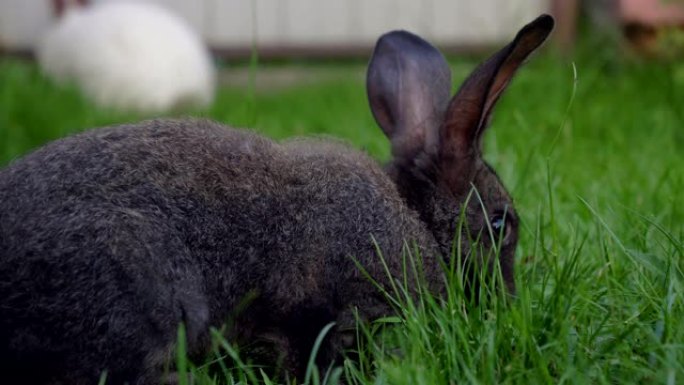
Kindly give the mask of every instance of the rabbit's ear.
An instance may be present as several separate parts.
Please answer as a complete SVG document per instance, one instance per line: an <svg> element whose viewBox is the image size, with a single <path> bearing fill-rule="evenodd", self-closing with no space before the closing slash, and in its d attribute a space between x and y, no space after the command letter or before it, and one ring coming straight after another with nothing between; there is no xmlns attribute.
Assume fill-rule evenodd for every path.
<svg viewBox="0 0 684 385"><path fill-rule="evenodd" d="M440 134L440 153L449 159L461 158L475 154L479 154L481 147L480 140L495 104L518 68L532 52L536 50L546 39L553 28L554 20L550 15L542 15L521 29L513 41L477 67L470 76L466 79L457 93L450 102Z"/></svg>
<svg viewBox="0 0 684 385"><path fill-rule="evenodd" d="M404 158L412 158L427 147L436 149L439 138L439 131L450 96L451 80L450 68L441 53L434 47L416 35L405 31L394 31L381 36L377 43L368 68L367 77L367 92L371 109L377 122L392 143L392 151L395 157Z"/></svg>

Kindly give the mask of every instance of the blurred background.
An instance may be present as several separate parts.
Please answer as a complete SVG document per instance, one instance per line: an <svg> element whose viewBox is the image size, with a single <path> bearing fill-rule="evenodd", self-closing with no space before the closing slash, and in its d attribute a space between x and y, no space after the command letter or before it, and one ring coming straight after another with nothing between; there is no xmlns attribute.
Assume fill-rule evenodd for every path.
<svg viewBox="0 0 684 385"><path fill-rule="evenodd" d="M602 31L616 30L642 49L653 49L654 40L666 30L681 27L684 23L684 5L678 0L485 0L474 1L454 0L428 0L419 2L408 0L345 1L325 0L127 0L135 2L155 3L175 13L187 22L216 54L222 57L248 57L253 46L258 44L259 52L263 57L342 57L364 54L382 32L398 28L408 29L453 52L474 50L505 41L525 22L542 12L552 12L561 24L556 37L568 50L576 37L578 21L585 17ZM122 0L3 0L0 4L0 50L12 53L31 53L59 17L65 6L95 6L99 4L117 2Z"/></svg>
<svg viewBox="0 0 684 385"><path fill-rule="evenodd" d="M472 47L504 41L524 22L549 8L548 0L491 0L469 1L439 0L418 1L404 0L382 0L374 1L352 0L345 1L327 0L148 0L173 11L187 21L213 50L222 55L237 56L248 55L253 43L257 42L261 54L267 56L328 55L341 56L360 53L372 45L380 34L391 29L402 28L417 32L435 43L456 47ZM6 49L18 51L31 51L55 20L55 8L50 0L3 0L0 7L0 33L2 44ZM90 0L83 3L94 5L117 0Z"/></svg>

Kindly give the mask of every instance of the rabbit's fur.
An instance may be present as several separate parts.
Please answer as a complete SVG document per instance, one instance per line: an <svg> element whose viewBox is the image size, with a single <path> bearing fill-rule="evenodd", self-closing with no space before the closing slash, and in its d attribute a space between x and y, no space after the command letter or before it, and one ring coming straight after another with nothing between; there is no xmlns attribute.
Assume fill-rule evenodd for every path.
<svg viewBox="0 0 684 385"><path fill-rule="evenodd" d="M389 280L375 248L380 248L392 276L402 273L402 254L408 246L420 251L427 284L438 294L444 282L440 266L441 258L449 258L461 213L466 219L461 246L469 271L491 266L497 240L503 276L510 291L514 290L512 265L517 236L517 219L509 196L493 171L481 158L480 139L493 105L521 62L543 42L554 24L550 16L542 16L521 30L515 40L476 69L450 101L450 70L439 52L417 36L398 30L379 39L368 73L368 96L376 120L391 140L394 158L384 169L367 156L340 143L320 140L296 140L279 144L251 132L233 129L204 120L161 120L97 129L54 142L0 170L0 371L4 379L26 384L93 384L106 369L109 384L156 384L173 354L179 323L185 323L190 354L201 358L209 348L209 328L229 322L228 338L240 342L267 341L290 374L301 375L315 338L323 326L335 320L339 331L354 325L353 307L367 320L391 312L381 293L356 266L355 261L383 285ZM321 362L330 362L350 341L339 332L333 333L322 350ZM480 239L480 247L472 251L470 239ZM476 190L479 199L465 199ZM490 237L492 227L501 231Z"/></svg>
<svg viewBox="0 0 684 385"><path fill-rule="evenodd" d="M120 1L69 7L55 25L49 29L35 53L43 72L57 81L74 81L89 98L102 107L151 113L167 110L177 107L206 106L212 102L214 94L215 71L209 52L196 32L181 18L161 6L145 2Z"/></svg>

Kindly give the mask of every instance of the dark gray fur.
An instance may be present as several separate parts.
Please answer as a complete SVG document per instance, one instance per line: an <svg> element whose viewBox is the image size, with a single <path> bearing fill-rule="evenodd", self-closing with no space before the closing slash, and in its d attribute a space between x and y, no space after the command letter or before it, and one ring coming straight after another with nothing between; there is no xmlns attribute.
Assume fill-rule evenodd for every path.
<svg viewBox="0 0 684 385"><path fill-rule="evenodd" d="M289 373L301 374L316 335L327 322L336 321L340 330L353 325L352 307L368 320L391 311L379 291L365 279L350 257L354 256L381 284L387 279L371 238L375 238L394 276L401 274L401 254L407 242L420 247L427 281L438 292L443 280L438 260L450 256L458 218L463 209L468 222L467 238L482 238L483 250L471 250L466 238L463 242L464 253L475 269L491 263L490 219L504 212L507 220L499 260L508 289L514 290L512 263L517 236L517 218L506 190L480 156L480 138L492 106L517 67L548 36L554 21L545 15L523 28L514 41L475 70L455 97L449 101L450 78L445 60L431 45L414 35L398 30L380 38L369 68L368 89L373 113L393 144L394 160L384 169L367 156L339 143L320 140L296 140L278 144L251 132L233 129L206 120L160 120L96 129L50 143L0 171L0 373L3 383L93 385L105 369L111 384L156 384L173 354L178 324L186 324L189 349L194 357L204 357L209 347L208 328L233 320L227 336L239 342L269 341ZM322 353L323 360L333 359L346 340L334 332ZM254 298L238 315L235 309L247 298ZM482 199L464 199L475 188Z"/></svg>

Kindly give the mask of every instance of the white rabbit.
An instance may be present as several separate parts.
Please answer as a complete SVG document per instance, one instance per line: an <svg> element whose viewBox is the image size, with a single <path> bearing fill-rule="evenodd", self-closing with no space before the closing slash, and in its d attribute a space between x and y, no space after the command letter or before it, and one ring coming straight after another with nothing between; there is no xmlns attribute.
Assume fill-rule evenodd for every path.
<svg viewBox="0 0 684 385"><path fill-rule="evenodd" d="M50 29L37 51L37 58L44 73L58 81L73 81L96 103L102 107L143 112L159 112L180 106L206 106L212 102L214 93L215 70L208 51L201 39L184 20L158 5L144 2L119 1L67 7L57 24Z"/></svg>

